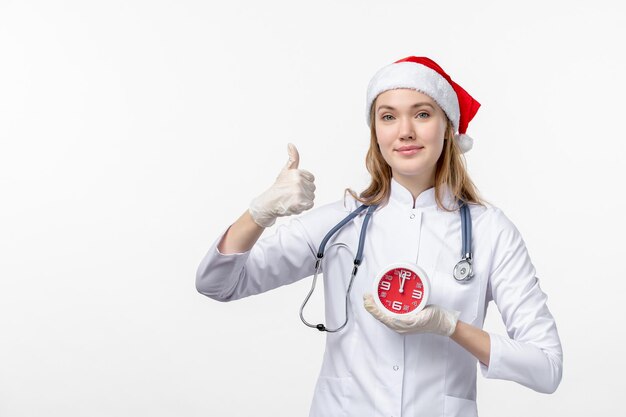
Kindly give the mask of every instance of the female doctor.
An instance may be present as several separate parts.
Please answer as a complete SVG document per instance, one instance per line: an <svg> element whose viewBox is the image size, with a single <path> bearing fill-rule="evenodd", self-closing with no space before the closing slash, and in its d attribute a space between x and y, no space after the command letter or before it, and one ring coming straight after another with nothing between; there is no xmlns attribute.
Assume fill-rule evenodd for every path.
<svg viewBox="0 0 626 417"><path fill-rule="evenodd" d="M365 164L371 175L371 184L357 196L352 190L342 199L307 212L278 227L275 234L259 239L264 229L273 225L277 217L298 214L313 207L314 175L298 168L299 156L293 144L288 147L289 159L273 186L253 200L244 214L217 237L197 269L196 286L199 292L218 301L229 301L264 292L315 274L316 252L328 231L361 205L376 206L367 222L364 210L333 235L327 244L323 259L326 329L344 328L326 335L326 348L310 411L310 417L477 416L476 397L477 361L484 377L511 380L542 393L554 393L562 378L562 350L556 326L520 233L501 210L482 201L466 171L462 154L472 147L472 139L464 133L480 105L430 58L408 57L381 68L369 82L366 98L366 119L372 134ZM399 319L386 316L372 299L374 278L385 266L400 262L412 262L426 272L432 286L426 309ZM463 253L460 208L462 203L469 205L473 277L463 283L453 277L453 270ZM481 330L489 302L494 300L506 326L507 336ZM346 295L362 228L367 228L362 253L362 260L348 297Z"/></svg>

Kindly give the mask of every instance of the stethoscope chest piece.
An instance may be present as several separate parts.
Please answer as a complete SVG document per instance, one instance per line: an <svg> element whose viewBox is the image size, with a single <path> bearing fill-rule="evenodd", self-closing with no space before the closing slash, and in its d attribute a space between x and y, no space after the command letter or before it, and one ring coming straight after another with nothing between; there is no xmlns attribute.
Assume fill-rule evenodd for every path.
<svg viewBox="0 0 626 417"><path fill-rule="evenodd" d="M468 281L473 278L473 271L471 261L467 259L463 259L458 262L455 266L453 270L453 276L456 281L463 283Z"/></svg>

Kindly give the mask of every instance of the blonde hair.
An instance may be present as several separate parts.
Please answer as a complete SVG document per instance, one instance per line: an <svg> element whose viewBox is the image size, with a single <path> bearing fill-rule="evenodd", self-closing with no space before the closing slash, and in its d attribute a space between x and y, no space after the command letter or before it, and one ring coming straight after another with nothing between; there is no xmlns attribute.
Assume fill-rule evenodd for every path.
<svg viewBox="0 0 626 417"><path fill-rule="evenodd" d="M449 212L457 210L457 207L444 207L442 194L446 185L455 198L464 202L485 205L485 200L480 197L476 187L470 178L465 165L465 159L454 138L454 129L451 122L447 119L444 144L442 152L436 164L435 183L435 196L437 204L441 209ZM369 186L357 196L355 191L349 188L345 188L344 197L346 192L361 203L368 205L385 205L388 201L390 194L392 173L391 168L384 159L378 144L375 128L375 115L373 111L376 101L375 99L370 109L370 146L366 156L366 167L371 176L371 181Z"/></svg>

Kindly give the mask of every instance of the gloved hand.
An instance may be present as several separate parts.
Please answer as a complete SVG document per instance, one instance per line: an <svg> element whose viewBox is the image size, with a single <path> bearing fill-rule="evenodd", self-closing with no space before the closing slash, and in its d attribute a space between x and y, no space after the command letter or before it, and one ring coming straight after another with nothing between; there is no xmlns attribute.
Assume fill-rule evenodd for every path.
<svg viewBox="0 0 626 417"><path fill-rule="evenodd" d="M296 147L289 142L288 147L289 160L280 172L274 184L262 194L251 201L249 211L254 221L259 225L263 227L269 227L273 225L277 217L298 214L305 210L310 209L313 205L315 185L314 184L314 176L306 170L298 169L299 159L299 155Z"/></svg>
<svg viewBox="0 0 626 417"><path fill-rule="evenodd" d="M387 315L376 305L372 295L368 293L363 296L365 309L377 319L393 330L401 334L416 333L432 333L444 336L449 336L454 333L460 312L453 310L448 310L442 307L435 305L427 305L424 309L417 313L408 315L400 318L395 318Z"/></svg>

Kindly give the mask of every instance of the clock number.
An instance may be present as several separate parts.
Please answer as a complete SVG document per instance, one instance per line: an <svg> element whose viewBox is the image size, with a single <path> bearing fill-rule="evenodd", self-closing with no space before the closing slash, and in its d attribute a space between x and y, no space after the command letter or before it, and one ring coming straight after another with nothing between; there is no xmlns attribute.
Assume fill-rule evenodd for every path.
<svg viewBox="0 0 626 417"><path fill-rule="evenodd" d="M399 301L393 301L392 306L393 309L399 311L402 309L402 303Z"/></svg>
<svg viewBox="0 0 626 417"><path fill-rule="evenodd" d="M423 295L422 291L416 289L414 290L413 291L412 298L418 299L422 299L422 295Z"/></svg>
<svg viewBox="0 0 626 417"><path fill-rule="evenodd" d="M385 291L391 290L390 289L391 286L389 281L381 281L380 284L380 288Z"/></svg>

